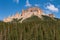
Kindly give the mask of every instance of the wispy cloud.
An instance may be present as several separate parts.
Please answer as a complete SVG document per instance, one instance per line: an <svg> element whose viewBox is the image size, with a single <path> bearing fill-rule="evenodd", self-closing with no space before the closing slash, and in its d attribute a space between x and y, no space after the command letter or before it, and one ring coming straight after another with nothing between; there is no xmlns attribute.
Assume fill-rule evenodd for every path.
<svg viewBox="0 0 60 40"><path fill-rule="evenodd" d="M55 0L51 0L49 1L53 1Z"/></svg>
<svg viewBox="0 0 60 40"><path fill-rule="evenodd" d="M19 0L12 0L18 4L19 2Z"/></svg>
<svg viewBox="0 0 60 40"><path fill-rule="evenodd" d="M54 6L56 5L50 4L46 6L46 8L52 11L57 12L60 10L56 7Z"/></svg>
<svg viewBox="0 0 60 40"><path fill-rule="evenodd" d="M16 0L16 3L19 3L19 0Z"/></svg>
<svg viewBox="0 0 60 40"><path fill-rule="evenodd" d="M30 5L29 0L26 0L26 5L24 6L29 7L31 7L31 3Z"/></svg>
<svg viewBox="0 0 60 40"><path fill-rule="evenodd" d="M39 4L35 4L35 6L39 7Z"/></svg>

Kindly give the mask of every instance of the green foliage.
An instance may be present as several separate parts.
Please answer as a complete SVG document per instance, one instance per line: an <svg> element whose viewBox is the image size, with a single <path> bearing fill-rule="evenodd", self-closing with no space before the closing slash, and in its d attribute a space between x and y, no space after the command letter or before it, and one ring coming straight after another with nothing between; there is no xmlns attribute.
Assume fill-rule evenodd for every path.
<svg viewBox="0 0 60 40"><path fill-rule="evenodd" d="M33 17L27 19L22 22L24 23L19 23L18 20L16 20L13 22L6 23L4 22L0 22L0 40L60 40L60 23L59 19L56 21L51 18L47 17L43 17L43 20L42 20L39 18L35 16L31 16Z"/></svg>

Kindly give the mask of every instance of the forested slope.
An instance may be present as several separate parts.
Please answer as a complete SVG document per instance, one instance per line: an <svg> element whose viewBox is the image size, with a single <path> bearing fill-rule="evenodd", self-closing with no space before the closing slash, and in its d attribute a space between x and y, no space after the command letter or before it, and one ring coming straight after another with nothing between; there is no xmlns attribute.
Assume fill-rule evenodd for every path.
<svg viewBox="0 0 60 40"><path fill-rule="evenodd" d="M16 21L6 23L1 21L0 24L0 40L60 40L60 19L47 17L48 16L43 16L42 19L41 19L36 16L33 16L25 20L21 23L20 24L18 20L14 20Z"/></svg>

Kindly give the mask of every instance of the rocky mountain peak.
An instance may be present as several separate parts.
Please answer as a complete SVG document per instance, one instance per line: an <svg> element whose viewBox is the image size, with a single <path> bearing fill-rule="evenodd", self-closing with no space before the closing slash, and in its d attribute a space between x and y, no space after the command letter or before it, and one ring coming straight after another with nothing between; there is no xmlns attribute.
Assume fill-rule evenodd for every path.
<svg viewBox="0 0 60 40"><path fill-rule="evenodd" d="M3 21L5 22L9 22L13 20L14 19L21 19L21 18L23 19L19 22L21 22L26 19L32 16L32 15L39 16L37 17L42 18L42 15L47 15L45 14L44 13L40 8L36 7L31 7L33 8L29 8L25 10L22 10L22 13L17 12L15 15L5 18L4 19ZM47 16L54 17L54 15L50 14Z"/></svg>

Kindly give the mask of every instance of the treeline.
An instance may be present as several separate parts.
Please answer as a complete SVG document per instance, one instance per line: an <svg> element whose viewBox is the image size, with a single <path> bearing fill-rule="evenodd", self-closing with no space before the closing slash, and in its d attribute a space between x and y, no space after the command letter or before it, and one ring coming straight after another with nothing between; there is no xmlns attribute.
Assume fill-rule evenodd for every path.
<svg viewBox="0 0 60 40"><path fill-rule="evenodd" d="M21 23L17 22L13 23L15 22L8 23L0 22L0 40L60 40L60 21L32 21L30 22L25 22Z"/></svg>

